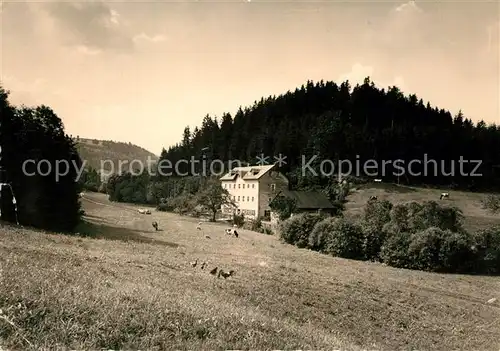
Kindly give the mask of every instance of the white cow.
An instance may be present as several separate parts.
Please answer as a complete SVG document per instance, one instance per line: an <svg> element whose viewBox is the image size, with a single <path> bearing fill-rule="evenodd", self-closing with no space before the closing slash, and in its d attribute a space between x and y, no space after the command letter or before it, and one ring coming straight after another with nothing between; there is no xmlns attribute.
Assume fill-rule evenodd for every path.
<svg viewBox="0 0 500 351"><path fill-rule="evenodd" d="M228 235L235 235L233 236L238 237L238 231L237 233L236 229L232 228L229 228L225 230L225 233Z"/></svg>
<svg viewBox="0 0 500 351"><path fill-rule="evenodd" d="M450 198L449 197L449 193L442 192L444 193L441 193L440 199Z"/></svg>

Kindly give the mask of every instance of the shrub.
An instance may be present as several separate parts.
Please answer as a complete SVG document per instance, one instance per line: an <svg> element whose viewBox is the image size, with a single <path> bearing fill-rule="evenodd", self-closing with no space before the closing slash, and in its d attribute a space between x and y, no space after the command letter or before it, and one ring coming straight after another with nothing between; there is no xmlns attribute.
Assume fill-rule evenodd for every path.
<svg viewBox="0 0 500 351"><path fill-rule="evenodd" d="M408 249L410 242L410 233L403 231L394 231L388 235L381 249L380 253L380 257L383 262L388 265L399 268L410 268L410 262L408 258Z"/></svg>
<svg viewBox="0 0 500 351"><path fill-rule="evenodd" d="M473 240L475 255L475 263L474 268L476 272L491 274L496 274L500 273L500 227L497 226L482 230L473 235Z"/></svg>
<svg viewBox="0 0 500 351"><path fill-rule="evenodd" d="M345 258L359 259L363 258L363 236L361 228L353 223L343 218L330 217L322 220L315 225L309 237L309 247L314 250Z"/></svg>
<svg viewBox="0 0 500 351"><path fill-rule="evenodd" d="M460 232L447 232L444 238L440 251L443 262L442 263L443 271L448 272L466 273L471 271L475 258L476 260L473 249L473 237L467 231L462 231Z"/></svg>
<svg viewBox="0 0 500 351"><path fill-rule="evenodd" d="M408 231L408 218L409 206L402 204L398 204L393 206L391 210L389 215L390 221L384 225L384 231L388 233L403 231Z"/></svg>
<svg viewBox="0 0 500 351"><path fill-rule="evenodd" d="M449 230L453 232L458 232L462 230L462 225L463 217L462 213L458 208L452 207L444 207L433 201L428 201L421 204L415 202L411 202L404 204L399 204L393 207L390 212L390 221L384 225L384 231L388 233L395 232L405 232L414 233L422 231L432 227L440 228L442 230Z"/></svg>
<svg viewBox="0 0 500 351"><path fill-rule="evenodd" d="M264 234L271 235L273 235L274 234L271 228L265 227L262 229Z"/></svg>
<svg viewBox="0 0 500 351"><path fill-rule="evenodd" d="M206 213L206 209L202 206L201 205L197 205L192 208L189 214L193 217L198 218L199 218L204 214ZM212 220L212 217L210 217L210 220Z"/></svg>
<svg viewBox="0 0 500 351"><path fill-rule="evenodd" d="M273 235L273 232L271 228L267 226L262 226L257 229L250 229L257 232L268 235Z"/></svg>
<svg viewBox="0 0 500 351"><path fill-rule="evenodd" d="M233 224L240 228L244 225L245 221L244 216L243 214L239 215L238 214L234 214L233 217Z"/></svg>
<svg viewBox="0 0 500 351"><path fill-rule="evenodd" d="M331 202L336 201L343 204L343 203L347 202L347 197L350 193L352 188L350 183L344 179L343 181L339 182L336 180L331 181L329 185L326 187L325 191L327 195Z"/></svg>
<svg viewBox="0 0 500 351"><path fill-rule="evenodd" d="M392 203L386 200L380 201L376 200L372 200L367 203L364 209L364 214L363 216L364 222L371 226L374 226L378 230L382 230L383 226L391 220L390 212L393 207Z"/></svg>
<svg viewBox="0 0 500 351"><path fill-rule="evenodd" d="M160 211L165 211L174 212L180 214L192 213L195 208L194 198L192 194L185 193L176 197L172 197L165 199L161 199L161 201L157 208Z"/></svg>
<svg viewBox="0 0 500 351"><path fill-rule="evenodd" d="M280 195L271 201L269 205L271 209L278 214L280 221L286 220L296 211L297 207L297 202L295 199Z"/></svg>
<svg viewBox="0 0 500 351"><path fill-rule="evenodd" d="M106 194L107 192L106 185L105 183L101 183L99 186L98 191L100 193Z"/></svg>
<svg viewBox="0 0 500 351"><path fill-rule="evenodd" d="M440 254L442 244L444 240L444 236L452 232L446 232L436 227L432 227L413 234L412 233L408 247L408 258L411 263L409 268L427 271L441 271L443 266Z"/></svg>
<svg viewBox="0 0 500 351"><path fill-rule="evenodd" d="M260 217L255 218L257 219L252 220L250 224L251 224L251 228L249 228L253 231L260 231L262 228L262 221Z"/></svg>
<svg viewBox="0 0 500 351"><path fill-rule="evenodd" d="M499 213L500 211L500 195L494 195L490 194L485 197L485 198L481 200L482 206L485 209L489 211L494 214Z"/></svg>
<svg viewBox="0 0 500 351"><path fill-rule="evenodd" d="M409 248L409 258L413 260L411 268L437 272L458 273L463 273L470 272L481 258L475 255L473 249L473 237L465 231L453 232L450 230L443 230L436 227L432 227L423 231L413 234Z"/></svg>
<svg viewBox="0 0 500 351"><path fill-rule="evenodd" d="M469 272L475 259L472 249L472 239L471 235L464 231L456 232L449 230L445 230L435 227L431 227L415 233L401 232L393 232L386 240L382 247L380 256L383 262L391 266L395 267L437 272L460 273Z"/></svg>
<svg viewBox="0 0 500 351"><path fill-rule="evenodd" d="M166 211L170 211L173 209L170 209L166 203L161 203L157 205L156 209L159 211L166 212Z"/></svg>
<svg viewBox="0 0 500 351"><path fill-rule="evenodd" d="M330 218L317 222L309 235L308 242L308 247L316 251L322 252L326 252L326 247L329 235L332 229L331 220L335 218Z"/></svg>
<svg viewBox="0 0 500 351"><path fill-rule="evenodd" d="M426 201L425 203L419 204L415 202L409 204L408 219L409 231L414 232L421 231L432 227L436 227L445 230L449 230L453 232L456 232L462 229L462 223L463 217L462 213L458 208L452 207L449 208L441 206L436 201Z"/></svg>
<svg viewBox="0 0 500 351"><path fill-rule="evenodd" d="M309 236L313 229L316 224L321 221L324 217L320 215L316 214L311 214L305 213L296 215L280 223L279 227L280 235L280 239L285 242L289 244L295 245L301 248L307 247L309 242Z"/></svg>
<svg viewBox="0 0 500 351"><path fill-rule="evenodd" d="M332 200L331 203L333 207L331 211L332 211L332 215L337 216L343 216L343 211L345 211L345 201L337 200Z"/></svg>
<svg viewBox="0 0 500 351"><path fill-rule="evenodd" d="M380 260L380 253L381 249L386 237L386 233L380 227L380 223L369 222L365 222L362 224L363 242L363 250L365 258L369 260Z"/></svg>

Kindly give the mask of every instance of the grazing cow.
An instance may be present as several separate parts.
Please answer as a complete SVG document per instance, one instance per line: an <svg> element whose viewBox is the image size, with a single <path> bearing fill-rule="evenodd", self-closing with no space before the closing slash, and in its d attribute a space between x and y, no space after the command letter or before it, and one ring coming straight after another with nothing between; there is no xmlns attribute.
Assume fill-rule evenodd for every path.
<svg viewBox="0 0 500 351"><path fill-rule="evenodd" d="M371 201L376 200L378 200L378 197L376 196L370 196L369 200Z"/></svg>
<svg viewBox="0 0 500 351"><path fill-rule="evenodd" d="M238 237L238 235L237 231L233 228L229 228L225 230L225 233L228 235L235 235L233 236Z"/></svg>
<svg viewBox="0 0 500 351"><path fill-rule="evenodd" d="M222 270L219 270L218 276L217 276L219 279L221 275L224 279L225 279L231 276L235 273L234 270L230 270L229 272L226 272Z"/></svg>
<svg viewBox="0 0 500 351"><path fill-rule="evenodd" d="M158 225L158 224L155 220L154 222L153 220L152 225L155 229L157 232L159 230Z"/></svg>
<svg viewBox="0 0 500 351"><path fill-rule="evenodd" d="M440 199L443 200L441 199L449 198L449 193L441 193Z"/></svg>
<svg viewBox="0 0 500 351"><path fill-rule="evenodd" d="M202 222L198 222L197 226L197 230L201 230L202 229L201 224L202 226Z"/></svg>

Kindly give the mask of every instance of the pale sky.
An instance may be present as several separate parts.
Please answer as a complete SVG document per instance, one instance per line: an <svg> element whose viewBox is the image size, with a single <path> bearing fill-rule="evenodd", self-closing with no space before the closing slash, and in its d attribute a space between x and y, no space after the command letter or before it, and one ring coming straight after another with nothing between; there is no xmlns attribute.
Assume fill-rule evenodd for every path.
<svg viewBox="0 0 500 351"><path fill-rule="evenodd" d="M361 82L368 74L381 88L397 84L405 94L414 93L424 100L455 113L460 109L472 120L500 123L499 60L500 43L499 2L448 2L316 1L278 1L254 0L214 2L199 0L168 2L109 1L104 3L88 2L5 2L1 11L1 82L11 93L11 103L28 105L45 104L54 109L64 122L67 133L83 137L131 142L159 154L162 148L180 141L184 126L199 126L205 114L220 116L224 112L235 113L240 105L244 107L263 97L292 90L310 80Z"/></svg>

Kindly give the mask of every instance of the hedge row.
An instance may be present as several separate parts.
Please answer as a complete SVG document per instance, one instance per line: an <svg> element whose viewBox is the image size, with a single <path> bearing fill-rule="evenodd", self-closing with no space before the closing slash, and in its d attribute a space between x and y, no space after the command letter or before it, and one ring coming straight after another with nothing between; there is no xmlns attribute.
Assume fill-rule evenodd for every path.
<svg viewBox="0 0 500 351"><path fill-rule="evenodd" d="M471 234L462 228L463 216L459 209L443 207L433 201L421 203L413 202L394 206L389 201L374 201L367 203L363 217L359 222L341 217L325 217L314 214L301 214L292 217L280 224L280 236L283 241L301 248L306 248L339 257L361 260L376 260L394 267L438 272L459 273L479 273L496 274L500 273L500 227L494 227Z"/></svg>

